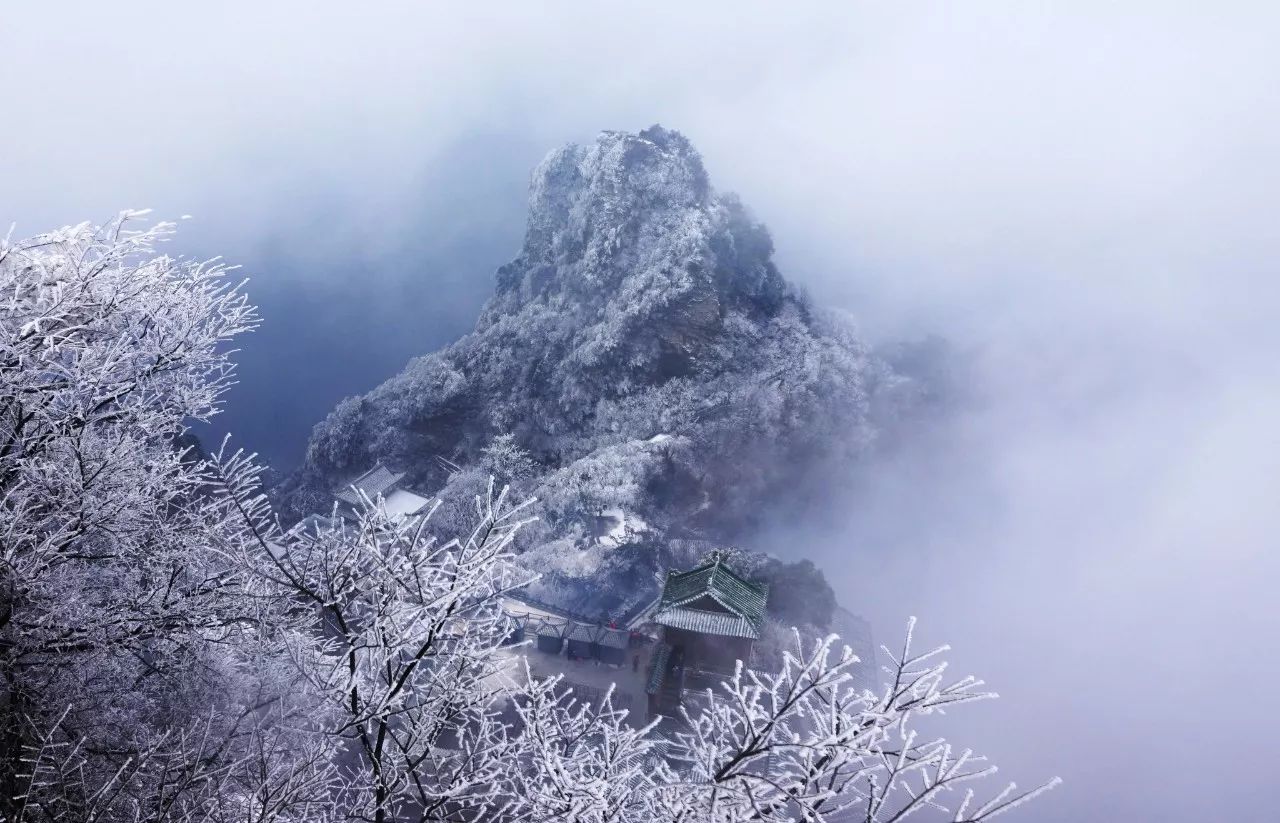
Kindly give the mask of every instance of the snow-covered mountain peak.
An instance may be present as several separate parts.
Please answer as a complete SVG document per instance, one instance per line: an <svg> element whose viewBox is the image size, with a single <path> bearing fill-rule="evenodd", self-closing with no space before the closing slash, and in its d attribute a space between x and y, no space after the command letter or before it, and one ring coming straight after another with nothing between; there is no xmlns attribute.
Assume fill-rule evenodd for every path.
<svg viewBox="0 0 1280 823"><path fill-rule="evenodd" d="M589 145L568 145L552 152L533 173L526 238L518 257L498 271L495 295L483 312L477 327L479 332L522 316L554 310L579 327L571 356L589 368L621 350L636 380L661 380L689 371L736 313L760 320L779 314L787 300L787 286L772 263L772 244L766 229L751 218L736 197L719 195L713 190L699 154L682 134L656 126L639 133L605 132Z"/></svg>
<svg viewBox="0 0 1280 823"><path fill-rule="evenodd" d="M575 274L589 292L612 281L616 286L635 273L612 264L627 263L650 266L705 267L731 248L710 248L713 241L731 241L735 233L757 241L752 250L764 264L772 251L765 231L751 222L735 198L720 198L712 189L700 156L683 135L657 126L639 133L605 132L588 145L569 144L550 153L534 172L530 190L528 228L520 256L499 272L499 295L515 292L526 300L559 289L573 291Z"/></svg>
<svg viewBox="0 0 1280 823"><path fill-rule="evenodd" d="M327 508L333 490L378 461L405 474L413 487L447 501L439 517L464 529L473 496L493 475L539 501L539 523L525 532L521 548L549 591L571 597L646 588L662 569L692 564L706 549L749 538L753 526L781 501L796 500L856 462L873 436L871 400L898 378L871 355L848 325L814 308L789 287L773 264L770 235L733 196L714 191L697 150L680 133L655 127L636 134L606 131L591 143L554 150L533 173L526 238L517 256L497 272L495 290L472 333L441 350L415 359L400 373L363 396L344 400L313 432L305 464L287 490L296 513Z"/></svg>

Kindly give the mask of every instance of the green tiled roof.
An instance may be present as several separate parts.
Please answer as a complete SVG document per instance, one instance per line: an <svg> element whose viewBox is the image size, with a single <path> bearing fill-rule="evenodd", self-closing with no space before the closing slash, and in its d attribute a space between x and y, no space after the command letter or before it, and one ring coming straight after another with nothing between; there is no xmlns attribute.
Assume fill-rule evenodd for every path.
<svg viewBox="0 0 1280 823"><path fill-rule="evenodd" d="M669 574L653 618L654 622L672 627L713 634L743 637L758 638L763 623L768 590L766 586L748 582L736 574L724 563L723 556L717 552L708 563L687 572ZM698 601L709 598L723 610L700 608Z"/></svg>
<svg viewBox="0 0 1280 823"><path fill-rule="evenodd" d="M652 695L657 694L661 689L665 676L672 647L665 643L660 643L655 649L651 659L646 686L646 693Z"/></svg>
<svg viewBox="0 0 1280 823"><path fill-rule="evenodd" d="M683 629L703 634L759 639L759 625L745 618L732 614L677 607L656 614L653 621L671 628Z"/></svg>

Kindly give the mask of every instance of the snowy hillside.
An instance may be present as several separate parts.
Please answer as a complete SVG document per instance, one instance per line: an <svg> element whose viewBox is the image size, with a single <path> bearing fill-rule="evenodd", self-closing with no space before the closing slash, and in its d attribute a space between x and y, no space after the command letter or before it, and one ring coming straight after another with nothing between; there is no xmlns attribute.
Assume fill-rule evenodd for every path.
<svg viewBox="0 0 1280 823"><path fill-rule="evenodd" d="M551 153L533 173L526 238L518 257L497 271L496 288L473 332L443 350L414 359L402 372L361 397L347 398L313 431L304 466L283 490L295 515L327 508L335 490L378 460L407 474L414 487L445 499L439 518L465 520L470 499L492 472L522 495L537 496L539 523L524 534L522 547L530 567L545 574L540 595L580 611L616 614L649 594L665 567L690 565L708 548L731 541L750 549L750 531L765 516L852 465L875 437L871 409L883 398L910 392L910 383L872 355L845 320L820 311L788 285L773 263L771 237L734 196L715 192L695 148L681 134L655 126L638 134L605 132L589 145L570 145ZM808 566L788 571L828 593L819 575ZM778 574L781 565L743 556L741 563Z"/></svg>

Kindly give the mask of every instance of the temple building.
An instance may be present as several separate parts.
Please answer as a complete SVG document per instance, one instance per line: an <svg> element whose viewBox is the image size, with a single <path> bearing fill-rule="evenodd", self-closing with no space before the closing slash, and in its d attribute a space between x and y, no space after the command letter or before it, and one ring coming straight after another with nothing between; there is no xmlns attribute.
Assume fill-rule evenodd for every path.
<svg viewBox="0 0 1280 823"><path fill-rule="evenodd" d="M387 515L391 517L410 517L424 513L431 502L430 498L418 494L403 487L404 473L393 472L380 462L336 493L340 515L352 516L361 507L361 494L374 502L381 496Z"/></svg>
<svg viewBox="0 0 1280 823"><path fill-rule="evenodd" d="M713 552L704 563L689 571L668 573L661 591L627 621L626 616L596 620L541 603L522 592L507 593L504 608L514 625L506 646L512 655L526 654L530 674L536 677L557 676L582 699L595 700L613 688L613 706L632 710L636 718L672 717L682 704L688 706L733 674L739 660L749 666L754 645L764 627L767 586L747 581L728 566L726 552Z"/></svg>
<svg viewBox="0 0 1280 823"><path fill-rule="evenodd" d="M714 688L717 682L733 674L738 661L750 665L753 642L759 639L764 623L768 586L747 581L727 566L725 552L713 552L707 562L687 572L669 572L661 594L631 625L650 625L657 630L658 640L650 659L646 687L650 714L672 714L684 700L685 691Z"/></svg>

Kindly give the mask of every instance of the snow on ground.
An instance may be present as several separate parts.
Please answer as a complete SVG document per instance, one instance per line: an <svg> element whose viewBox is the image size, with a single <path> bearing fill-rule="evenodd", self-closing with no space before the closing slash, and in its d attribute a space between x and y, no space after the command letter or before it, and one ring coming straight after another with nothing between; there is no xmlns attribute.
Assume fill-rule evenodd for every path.
<svg viewBox="0 0 1280 823"><path fill-rule="evenodd" d="M608 530L599 538L598 542L603 545L614 547L621 545L626 542L632 537L648 530L649 526L643 519L636 515L630 514L619 508L608 508L602 512L601 517L613 521Z"/></svg>

